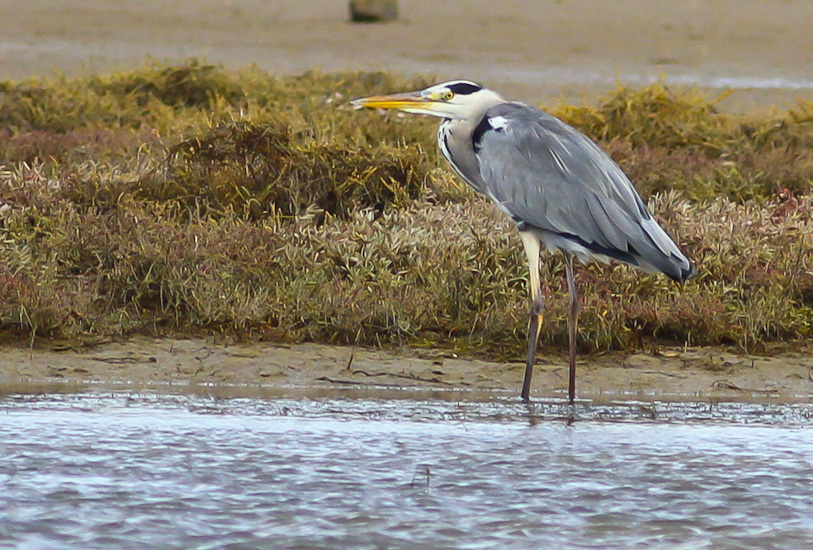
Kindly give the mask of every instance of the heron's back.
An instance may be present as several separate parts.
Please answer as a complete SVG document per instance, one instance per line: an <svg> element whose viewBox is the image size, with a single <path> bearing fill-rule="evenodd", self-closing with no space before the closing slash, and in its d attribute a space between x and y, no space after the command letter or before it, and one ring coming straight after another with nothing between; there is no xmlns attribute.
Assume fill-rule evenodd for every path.
<svg viewBox="0 0 813 550"><path fill-rule="evenodd" d="M695 274L697 270L650 214L631 182L614 161L584 134L541 110L515 103L503 103L490 108L475 121L443 121L438 136L441 151L459 175L478 191L491 198L500 209L512 217L522 231L532 231L551 249L561 249L574 254L582 260L612 258L651 271L659 271L681 283Z"/></svg>

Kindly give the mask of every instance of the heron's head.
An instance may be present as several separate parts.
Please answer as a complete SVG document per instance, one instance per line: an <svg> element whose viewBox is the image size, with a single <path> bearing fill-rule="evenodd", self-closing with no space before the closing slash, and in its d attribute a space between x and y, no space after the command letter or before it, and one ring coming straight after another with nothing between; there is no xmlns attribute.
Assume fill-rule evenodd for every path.
<svg viewBox="0 0 813 550"><path fill-rule="evenodd" d="M455 80L434 85L423 90L411 92L366 97L352 101L353 105L359 107L397 109L410 113L423 114L451 119L467 119L475 117L493 105L505 102L497 93L471 81L461 80Z"/></svg>

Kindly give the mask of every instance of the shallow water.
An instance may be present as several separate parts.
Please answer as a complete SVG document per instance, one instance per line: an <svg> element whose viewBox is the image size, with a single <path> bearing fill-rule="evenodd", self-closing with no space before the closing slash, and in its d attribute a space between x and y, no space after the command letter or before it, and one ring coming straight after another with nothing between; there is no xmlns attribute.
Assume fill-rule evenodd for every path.
<svg viewBox="0 0 813 550"><path fill-rule="evenodd" d="M431 399L380 399L373 397L226 399L197 396L97 392L88 394L8 395L0 399L0 547L35 548L624 548L804 548L813 546L813 431L807 428L812 405L759 403L608 403L577 406L573 416L562 402L539 403L530 407L496 396L463 403Z"/></svg>

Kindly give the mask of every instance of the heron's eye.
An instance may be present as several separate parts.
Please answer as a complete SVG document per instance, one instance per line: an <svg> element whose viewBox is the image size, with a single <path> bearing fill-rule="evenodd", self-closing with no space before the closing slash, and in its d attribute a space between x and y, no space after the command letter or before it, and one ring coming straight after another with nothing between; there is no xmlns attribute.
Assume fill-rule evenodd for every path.
<svg viewBox="0 0 813 550"><path fill-rule="evenodd" d="M451 91L448 91L443 94L443 99L447 100L447 101L452 99L453 98L455 94Z"/></svg>

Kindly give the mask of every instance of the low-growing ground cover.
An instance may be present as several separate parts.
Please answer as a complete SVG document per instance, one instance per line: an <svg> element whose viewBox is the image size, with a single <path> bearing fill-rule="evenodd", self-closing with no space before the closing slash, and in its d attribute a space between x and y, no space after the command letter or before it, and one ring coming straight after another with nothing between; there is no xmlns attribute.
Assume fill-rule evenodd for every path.
<svg viewBox="0 0 813 550"><path fill-rule="evenodd" d="M136 333L226 333L239 338L381 345L434 345L510 359L523 354L527 308L525 262L514 226L452 175L434 152L435 120L351 110L348 100L359 96L422 87L432 78L407 80L383 73L306 74L278 77L252 67L235 73L193 59L181 66L150 65L133 72L80 78L0 83L0 326L7 338L55 337L73 339ZM813 306L813 106L801 102L795 110L758 118L718 114L709 99L657 85L637 90L621 89L595 106L558 105L548 108L598 141L631 177L657 217L699 267L700 275L683 286L621 266L592 265L577 270L584 308L580 328L584 350L629 349L666 344L730 344L749 351L776 341L799 341L810 337ZM561 263L549 256L542 271L549 299L541 343L556 348L566 346L564 277Z"/></svg>

